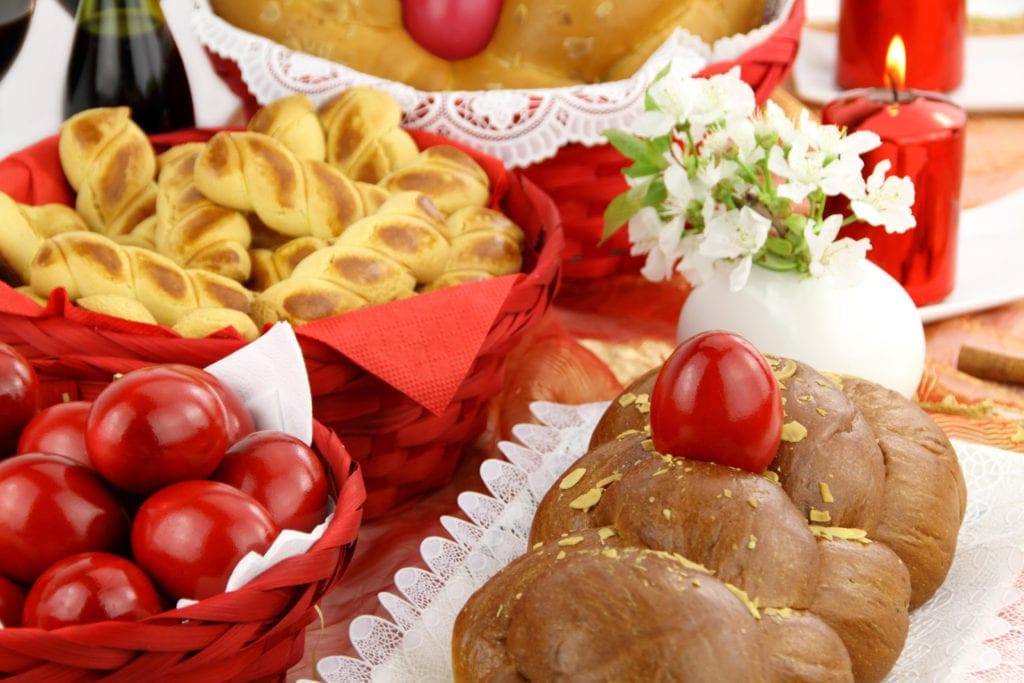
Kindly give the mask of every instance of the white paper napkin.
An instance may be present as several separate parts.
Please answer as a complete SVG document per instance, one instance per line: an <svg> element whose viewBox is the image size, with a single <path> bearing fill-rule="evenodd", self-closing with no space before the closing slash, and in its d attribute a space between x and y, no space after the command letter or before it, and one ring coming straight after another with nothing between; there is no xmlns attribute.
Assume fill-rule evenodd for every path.
<svg viewBox="0 0 1024 683"><path fill-rule="evenodd" d="M310 387L302 352L292 328L288 323L277 323L264 334L238 351L208 366L206 370L220 379L240 397L252 414L258 429L269 429L286 432L310 444L312 440L312 403Z"/></svg>

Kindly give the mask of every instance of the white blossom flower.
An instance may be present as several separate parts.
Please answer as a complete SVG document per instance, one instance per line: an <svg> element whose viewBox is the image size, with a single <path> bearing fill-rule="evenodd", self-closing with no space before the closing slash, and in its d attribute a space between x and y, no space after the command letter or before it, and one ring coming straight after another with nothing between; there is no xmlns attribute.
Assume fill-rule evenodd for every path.
<svg viewBox="0 0 1024 683"><path fill-rule="evenodd" d="M648 86L647 95L657 108L652 111L645 111L634 122L632 128L634 133L643 137L659 137L669 133L676 125L688 121L696 111L702 108L705 95L706 85L702 79L692 78L693 66L689 61L672 60L669 65L668 71Z"/></svg>
<svg viewBox="0 0 1024 683"><path fill-rule="evenodd" d="M819 224L808 223L803 234L810 253L809 273L814 277L829 277L841 285L857 284L863 276L863 271L860 266L870 248L870 241L866 239L854 240L850 238L836 239L844 221L841 214L832 214Z"/></svg>
<svg viewBox="0 0 1024 683"><path fill-rule="evenodd" d="M701 192L699 197L686 171L678 165L670 165L664 172L663 180L667 193L667 198L665 202L665 212L673 216L684 216L691 202L695 199L702 202L705 198L705 193Z"/></svg>
<svg viewBox="0 0 1024 683"><path fill-rule="evenodd" d="M916 220L911 210L915 197L915 189L913 183L909 178L885 175L891 167L891 160L885 159L877 164L865 183L863 196L852 198L851 209L858 218L876 226L884 226L887 233L902 233L916 225Z"/></svg>
<svg viewBox="0 0 1024 683"><path fill-rule="evenodd" d="M858 131L848 134L838 127L830 124L814 124L812 125L802 125L802 129L811 144L827 154L833 156L859 156L880 146L882 140L876 133L869 131Z"/></svg>
<svg viewBox="0 0 1024 683"><path fill-rule="evenodd" d="M863 184L860 163L854 163L850 157L834 158L820 150L808 147L798 141L786 155L780 146L773 148L769 156L769 170L787 180L777 188L777 194L799 204L813 191L820 188L826 196L835 196L841 194L856 193Z"/></svg>
<svg viewBox="0 0 1024 683"><path fill-rule="evenodd" d="M748 118L731 121L723 130L729 135L733 143L734 148L739 160L748 165L753 165L761 161L765 155L765 149L758 144L757 133L754 121Z"/></svg>
<svg viewBox="0 0 1024 683"><path fill-rule="evenodd" d="M776 134L782 145L787 147L793 144L797 135L797 128L795 124L782 108L772 100L768 100L754 120L756 137L763 138Z"/></svg>
<svg viewBox="0 0 1024 683"><path fill-rule="evenodd" d="M735 177L738 167L735 161L724 159L708 159L707 163L699 168L693 183L695 195L706 201L711 199L711 193L715 186L723 180Z"/></svg>
<svg viewBox="0 0 1024 683"><path fill-rule="evenodd" d="M688 119L695 136L702 137L705 130L716 125L727 125L731 121L750 118L755 110L756 102L752 88L739 77L739 67L734 67L728 72L705 79L692 79L700 84L700 90L694 94L699 98L690 110Z"/></svg>
<svg viewBox="0 0 1024 683"><path fill-rule="evenodd" d="M738 210L730 210L717 215L705 225L704 236L699 249L701 255L713 259L726 259L729 263L724 265L730 273L730 288L734 291L741 289L746 283L752 263L752 257L763 247L771 227L771 220L746 206Z"/></svg>
<svg viewBox="0 0 1024 683"><path fill-rule="evenodd" d="M630 251L631 255L648 255L641 272L643 276L652 281L668 280L674 271L676 264L683 255L683 247L681 243L683 226L682 218L678 217L664 222L653 207L643 207L630 219L628 227L629 237L632 244Z"/></svg>
<svg viewBox="0 0 1024 683"><path fill-rule="evenodd" d="M701 284L707 282L713 277L715 269L715 259L703 255L700 250L701 244L705 238L704 234L690 234L682 239L682 257L677 267L677 271L694 284Z"/></svg>

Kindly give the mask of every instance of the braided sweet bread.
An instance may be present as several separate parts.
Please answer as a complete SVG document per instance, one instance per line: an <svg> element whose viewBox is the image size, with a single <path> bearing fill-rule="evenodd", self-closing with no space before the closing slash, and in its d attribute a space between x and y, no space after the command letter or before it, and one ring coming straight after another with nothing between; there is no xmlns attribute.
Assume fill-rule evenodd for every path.
<svg viewBox="0 0 1024 683"><path fill-rule="evenodd" d="M413 295L417 284L433 281L442 273L451 247L444 235L444 217L423 194L409 192L393 196L374 214L354 223L332 243L305 256L294 268L290 276L257 294L251 313L259 325L284 319L297 324Z"/></svg>
<svg viewBox="0 0 1024 683"><path fill-rule="evenodd" d="M256 336L256 328L247 317L252 297L250 292L233 280L207 271L182 268L167 257L143 248L121 245L100 234L91 232L66 232L45 240L35 256L30 268L29 284L36 295L45 298L57 287L63 287L72 301L92 296L93 309L117 315L135 306L118 302L120 298L137 301L143 305L157 323L173 327L185 316L200 308L218 320L229 320L240 325L239 332L248 337ZM243 315L217 313L215 309L230 309Z"/></svg>
<svg viewBox="0 0 1024 683"><path fill-rule="evenodd" d="M251 273L251 261L248 250L252 240L251 228L246 217L238 211L215 204L200 193L194 182L194 166L204 147L203 143L189 143L176 146L160 156L160 170L157 183L158 193L153 241L156 250L170 258L183 267L204 269L241 282L248 280Z"/></svg>
<svg viewBox="0 0 1024 683"><path fill-rule="evenodd" d="M596 428L588 450L541 500L530 533L533 550L509 565L470 599L457 619L453 640L453 664L457 681L574 678L634 681L650 680L879 681L889 672L903 648L911 610L928 600L947 575L965 509L966 488L956 455L944 434L920 408L897 393L862 379L826 376L799 362L770 358L782 392L786 429L776 456L764 474L658 453L651 442L649 402L657 371L640 378L611 405ZM654 570L654 559L643 560L645 571L633 570L645 553L656 553L668 567ZM723 586L733 599L728 609L718 602ZM663 571L686 577L665 585ZM703 605L691 594L708 592Z"/></svg>
<svg viewBox="0 0 1024 683"><path fill-rule="evenodd" d="M58 147L62 169L71 186L76 192L75 208L92 230L114 237L130 235L137 226L155 213L157 194L155 180L156 156L146 135L131 119L129 107L106 107L85 110L72 116L61 125Z"/></svg>
<svg viewBox="0 0 1024 683"><path fill-rule="evenodd" d="M31 261L45 239L59 233L89 229L82 218L72 208L59 204L49 204L38 206L27 205L15 201L5 193L0 192L0 278L15 285L28 283Z"/></svg>
<svg viewBox="0 0 1024 683"><path fill-rule="evenodd" d="M247 125L247 130L267 135L276 139L300 158L321 161L325 160L326 150L325 133L312 101L304 95L296 94L278 99L268 103L255 112Z"/></svg>
<svg viewBox="0 0 1024 683"><path fill-rule="evenodd" d="M254 212L265 226L287 237L309 235L326 238L337 236L352 223L368 214L362 196L352 180L324 162L299 158L278 140L258 132L224 132L216 134L208 141L196 160L194 168L194 184L205 197L216 204L243 212Z"/></svg>

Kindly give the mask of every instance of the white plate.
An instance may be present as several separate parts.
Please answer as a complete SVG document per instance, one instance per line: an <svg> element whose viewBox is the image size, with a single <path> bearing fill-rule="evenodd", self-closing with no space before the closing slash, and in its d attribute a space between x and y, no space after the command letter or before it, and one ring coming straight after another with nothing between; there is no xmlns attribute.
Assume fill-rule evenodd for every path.
<svg viewBox="0 0 1024 683"><path fill-rule="evenodd" d="M1004 304L1024 297L1024 191L1020 190L995 201L963 211L959 227L959 242L954 291L942 302L920 307L922 321L927 323Z"/></svg>
<svg viewBox="0 0 1024 683"><path fill-rule="evenodd" d="M540 496L585 449L591 431L608 403L571 406L537 402L530 407L543 424L520 424L512 431L521 444L504 442L499 446L508 460L487 460L481 466L481 477L494 497L470 491L459 495L459 504L468 519L444 517L440 520L452 538L428 537L421 544L422 561L430 570L407 566L395 574L395 586L402 595L381 592L378 597L392 619L363 614L350 624L350 638L360 657L328 656L318 660L317 672L327 683L449 683L451 679L451 629L456 615L472 592L527 548L526 537ZM1024 635L1019 612L1008 608L1020 602L1023 593L1014 585L1024 569L1024 515L1019 492L1024 483L1024 456L976 444L954 442L968 486L967 514L961 528L956 556L947 578L931 600L912 614L906 648L885 683L939 682L958 683L979 672L988 672L977 680L1021 680L1005 672L1012 664L1001 667L1003 653L1020 652Z"/></svg>
<svg viewBox="0 0 1024 683"><path fill-rule="evenodd" d="M982 112L1011 112L1024 111L1024 69L1009 67L1024 64L1024 33L1011 35L969 36L966 40L963 84L948 95L952 100L969 111ZM801 43L793 69L793 83L798 96L805 101L822 104L837 98L842 93L835 81L837 46L837 37L834 32L805 28L801 38Z"/></svg>

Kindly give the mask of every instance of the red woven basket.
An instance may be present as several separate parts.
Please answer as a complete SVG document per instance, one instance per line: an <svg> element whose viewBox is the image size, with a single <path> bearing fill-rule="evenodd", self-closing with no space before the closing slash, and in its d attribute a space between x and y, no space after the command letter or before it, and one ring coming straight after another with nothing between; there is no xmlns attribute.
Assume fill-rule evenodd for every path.
<svg viewBox="0 0 1024 683"><path fill-rule="evenodd" d="M465 446L482 432L487 402L502 386L505 355L548 308L557 287L564 239L557 209L548 196L520 174L508 172L500 161L447 139L420 131L410 131L421 148L450 143L471 154L491 177L492 203L523 228L526 238L522 273L454 287L298 326L296 333L305 358L314 402L314 417L336 432L362 469L367 491L366 518L377 516L416 494L449 481ZM236 335L216 335L203 339L184 339L165 327L132 323L70 306L59 288L43 313L25 297L0 282L0 338L30 358L41 379L47 403L63 397L92 399L116 374L154 363L179 362L203 367L240 348L246 342ZM353 359L353 346L388 346L399 363L405 355L409 373L422 372L435 359L452 353L459 340L441 335L435 348L422 348L421 339L439 336L425 312L439 308L469 315L484 309L486 326L464 375L455 379L445 394L415 401L378 370L369 371L367 358ZM0 189L23 203L71 202L72 195L60 169L56 138L49 138L0 163ZM208 138L212 131L186 131L152 138L155 147ZM372 356L373 349L356 348Z"/></svg>
<svg viewBox="0 0 1024 683"><path fill-rule="evenodd" d="M326 468L335 505L334 516L320 539L305 554L284 560L236 591L223 593L184 608L167 611L138 622L111 621L65 627L49 631L36 628L0 628L0 678L11 681L59 683L65 681L98 680L129 683L181 680L226 682L281 678L303 656L306 628L317 618L316 604L339 580L353 555L366 489L359 469L335 434L319 423L314 423L314 446Z"/></svg>
<svg viewBox="0 0 1024 683"><path fill-rule="evenodd" d="M575 143L565 145L551 158L523 169L524 175L549 194L558 206L562 216L566 243L563 261L563 277L570 279L591 279L626 272L637 272L643 264L643 258L629 255L630 246L626 230L620 231L604 242L600 243L604 228L603 215L608 202L628 188L621 172L628 161L608 144L591 146ZM796 57L805 16L803 0L795 0L790 15L766 41L747 50L734 61L715 63L704 69L700 75L708 76L726 72L734 66L740 66L742 79L753 87L757 101L762 104L787 76Z"/></svg>

